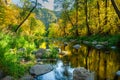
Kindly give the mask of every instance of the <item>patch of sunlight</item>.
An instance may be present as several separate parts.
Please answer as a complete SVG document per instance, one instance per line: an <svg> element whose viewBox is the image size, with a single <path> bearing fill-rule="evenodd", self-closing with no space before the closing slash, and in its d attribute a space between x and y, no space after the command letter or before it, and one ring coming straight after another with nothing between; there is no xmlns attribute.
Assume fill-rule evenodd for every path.
<svg viewBox="0 0 120 80"><path fill-rule="evenodd" d="M43 42L39 47L39 48L43 48L46 49L46 42Z"/></svg>

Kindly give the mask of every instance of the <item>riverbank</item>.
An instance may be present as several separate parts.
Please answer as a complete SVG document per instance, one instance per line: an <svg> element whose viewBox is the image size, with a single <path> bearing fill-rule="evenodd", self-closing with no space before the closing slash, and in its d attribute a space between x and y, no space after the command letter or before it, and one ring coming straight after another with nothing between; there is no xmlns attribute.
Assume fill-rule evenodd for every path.
<svg viewBox="0 0 120 80"><path fill-rule="evenodd" d="M97 35L85 36L71 37L67 37L55 38L58 40L64 42L69 42L82 43L87 45L90 46L97 44L102 44L107 46L105 47L112 47L113 46L120 47L120 35L118 34L116 35L107 35L105 36L101 35Z"/></svg>

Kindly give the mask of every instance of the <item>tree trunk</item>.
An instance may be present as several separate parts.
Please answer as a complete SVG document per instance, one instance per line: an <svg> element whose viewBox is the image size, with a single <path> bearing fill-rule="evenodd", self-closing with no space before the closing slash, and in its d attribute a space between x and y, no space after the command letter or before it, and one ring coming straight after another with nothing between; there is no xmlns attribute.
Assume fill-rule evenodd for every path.
<svg viewBox="0 0 120 80"><path fill-rule="evenodd" d="M90 29L88 21L88 11L87 0L85 0L85 9L86 21L87 31L87 35L91 35Z"/></svg>
<svg viewBox="0 0 120 80"><path fill-rule="evenodd" d="M17 27L15 31L16 33L18 30L22 25L28 18L35 8L36 8L37 4L37 0L36 1L35 6L33 7L25 18Z"/></svg>
<svg viewBox="0 0 120 80"><path fill-rule="evenodd" d="M75 36L79 36L78 27L78 0L75 0L76 10L76 21L75 25L76 29L75 32Z"/></svg>
<svg viewBox="0 0 120 80"><path fill-rule="evenodd" d="M115 0L111 0L113 6L117 15L118 15L118 16L120 20L120 11L117 6L115 2Z"/></svg>
<svg viewBox="0 0 120 80"><path fill-rule="evenodd" d="M99 0L97 2L98 15L98 27L97 25L99 32L98 30L98 35L101 31L100 22L100 7Z"/></svg>
<svg viewBox="0 0 120 80"><path fill-rule="evenodd" d="M108 8L107 2L108 4L107 0L105 0L105 24L106 26L108 21L107 17L108 13L107 12L107 6Z"/></svg>

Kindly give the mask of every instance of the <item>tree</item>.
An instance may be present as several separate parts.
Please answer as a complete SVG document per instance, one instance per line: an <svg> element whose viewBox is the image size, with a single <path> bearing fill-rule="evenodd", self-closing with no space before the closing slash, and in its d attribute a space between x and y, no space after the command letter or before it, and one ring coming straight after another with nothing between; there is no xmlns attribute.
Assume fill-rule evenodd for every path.
<svg viewBox="0 0 120 80"><path fill-rule="evenodd" d="M79 9L79 1L77 0L75 0L75 3L73 0L74 4L74 9L72 10L70 9L72 9L71 6L72 5L73 7L72 3L71 3L68 1L64 1L63 6L63 13L67 15L65 16L67 17L69 21L72 26L73 29L75 29L75 34L74 32L75 36L79 36L78 26L80 25L78 25L79 19L79 13L78 15ZM70 15L69 16L70 11L72 11L74 12L75 9L75 18L75 22L73 21Z"/></svg>
<svg viewBox="0 0 120 80"><path fill-rule="evenodd" d="M87 31L87 35L91 35L90 29L88 21L88 2L89 1L85 0L85 11L86 21Z"/></svg>
<svg viewBox="0 0 120 80"><path fill-rule="evenodd" d="M15 30L16 33L21 26L28 18L35 8L36 8L37 4L37 0L36 1L35 6L33 7L25 18L17 27Z"/></svg>

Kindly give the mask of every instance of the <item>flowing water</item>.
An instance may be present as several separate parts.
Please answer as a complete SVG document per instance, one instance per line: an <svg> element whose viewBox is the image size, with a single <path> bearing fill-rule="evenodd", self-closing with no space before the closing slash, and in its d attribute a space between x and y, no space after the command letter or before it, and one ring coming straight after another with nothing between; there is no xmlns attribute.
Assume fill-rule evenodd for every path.
<svg viewBox="0 0 120 80"><path fill-rule="evenodd" d="M40 76L35 79L37 80L72 80L72 73L74 69L70 68L70 66L65 66L61 60L58 60L55 66L53 67L56 68L52 71L46 74Z"/></svg>
<svg viewBox="0 0 120 80"><path fill-rule="evenodd" d="M69 43L66 45L63 44L65 43L61 43L57 42L53 45L57 47L58 47L63 51L67 51L67 55L63 56L60 56L60 59L62 60L58 60L56 64L54 64L52 65L56 68L54 70L46 74L39 76L37 80L73 80L72 75L74 68L81 67L83 67L95 73L93 76L94 76L94 80L114 80L116 72L120 70L120 53L118 50L117 52L114 50L108 49L106 48L102 50L93 48L94 47L89 47L84 45L80 45L82 46L78 49L74 49L73 46L77 43Z"/></svg>

